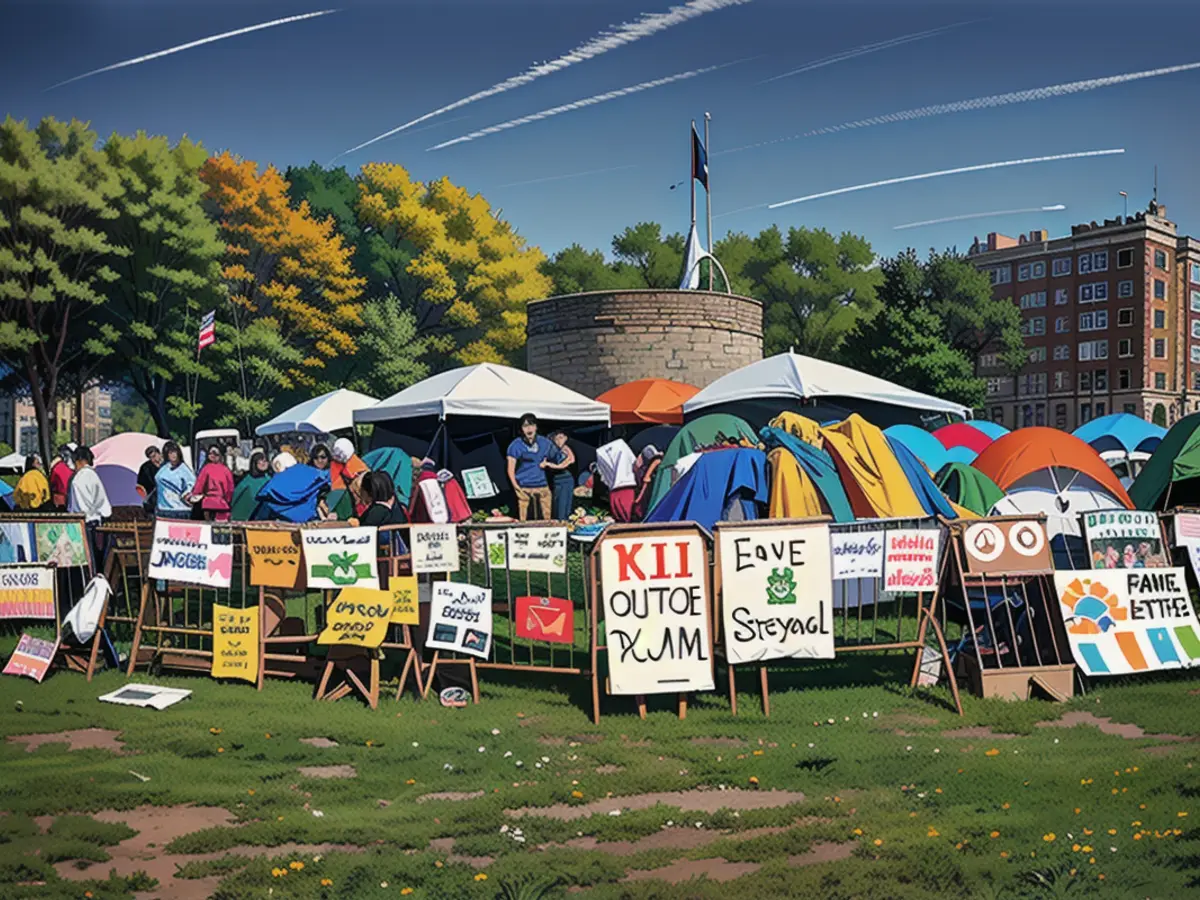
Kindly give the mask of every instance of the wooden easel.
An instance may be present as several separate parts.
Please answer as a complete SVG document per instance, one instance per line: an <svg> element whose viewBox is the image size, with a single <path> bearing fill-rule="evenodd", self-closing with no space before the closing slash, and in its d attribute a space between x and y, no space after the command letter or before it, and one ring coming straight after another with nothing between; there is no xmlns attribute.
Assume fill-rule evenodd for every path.
<svg viewBox="0 0 1200 900"><path fill-rule="evenodd" d="M380 650L370 650L364 655L363 648L341 647L330 646L328 650L324 670L316 692L315 699L335 701L343 698L356 690L365 698L371 709L378 709L379 698ZM354 670L353 665L365 660L369 663L368 683L364 684L362 680ZM343 677L331 691L329 685L335 670Z"/></svg>
<svg viewBox="0 0 1200 900"><path fill-rule="evenodd" d="M425 683L422 698L427 698L433 685L436 672L439 665L464 665L468 666L471 683L473 700L476 705L480 702L480 695L476 661L474 657L441 659L440 651L435 650L433 657L425 677Z"/></svg>

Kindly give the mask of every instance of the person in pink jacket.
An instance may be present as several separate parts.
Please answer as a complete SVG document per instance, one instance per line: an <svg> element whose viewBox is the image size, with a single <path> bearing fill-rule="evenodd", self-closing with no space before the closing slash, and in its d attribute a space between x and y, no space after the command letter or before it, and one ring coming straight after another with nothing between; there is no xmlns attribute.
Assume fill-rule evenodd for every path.
<svg viewBox="0 0 1200 900"><path fill-rule="evenodd" d="M199 502L206 520L225 522L230 521L230 512L234 488L234 480L232 472L225 463L220 449L216 444L208 448L206 463L199 472L191 494L191 503Z"/></svg>

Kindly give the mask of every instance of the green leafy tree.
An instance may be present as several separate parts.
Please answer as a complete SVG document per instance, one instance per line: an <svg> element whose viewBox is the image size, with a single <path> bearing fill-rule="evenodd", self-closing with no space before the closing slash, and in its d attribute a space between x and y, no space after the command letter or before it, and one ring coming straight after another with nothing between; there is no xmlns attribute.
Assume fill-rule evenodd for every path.
<svg viewBox="0 0 1200 900"><path fill-rule="evenodd" d="M617 261L616 271L627 278L631 269L641 280L640 286L663 289L678 288L681 281L686 249L685 237L678 233L663 236L660 224L644 222L628 228L613 238L612 249Z"/></svg>
<svg viewBox="0 0 1200 900"><path fill-rule="evenodd" d="M931 252L925 265L929 306L943 322L943 333L952 348L964 353L973 361L986 350L996 352L1007 369L1015 373L1027 363L1027 352L1021 332L1021 312L1011 297L994 298L990 278L956 252Z"/></svg>
<svg viewBox="0 0 1200 900"><path fill-rule="evenodd" d="M542 270L553 282L555 295L647 287L640 274L616 264L609 264L601 250L588 251L578 244L574 244L561 250L543 264Z"/></svg>
<svg viewBox="0 0 1200 900"><path fill-rule="evenodd" d="M415 315L404 307L395 295L366 301L362 314L364 327L358 338L359 349L349 369L340 375L341 383L354 390L385 397L404 389L429 375L429 367L423 360L427 352L427 340L419 334Z"/></svg>

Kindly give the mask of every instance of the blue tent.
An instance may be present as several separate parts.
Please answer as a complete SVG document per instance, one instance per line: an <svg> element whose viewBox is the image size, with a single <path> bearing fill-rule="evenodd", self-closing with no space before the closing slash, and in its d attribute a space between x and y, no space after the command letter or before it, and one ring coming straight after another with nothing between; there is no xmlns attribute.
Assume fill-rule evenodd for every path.
<svg viewBox="0 0 1200 900"><path fill-rule="evenodd" d="M408 453L402 449L390 447L380 447L372 450L362 457L364 464L372 471L384 471L391 477L395 485L397 500L401 506L408 507L413 479L412 460Z"/></svg>
<svg viewBox="0 0 1200 900"><path fill-rule="evenodd" d="M966 424L985 434L993 440L996 440L1009 433L1009 429L997 423L983 419L971 419L964 422Z"/></svg>
<svg viewBox="0 0 1200 900"><path fill-rule="evenodd" d="M330 479L329 471L302 464L297 464L275 475L262 487L257 496L259 504L251 520L278 520L296 523L310 522L316 520L318 502L323 493L328 490Z"/></svg>
<svg viewBox="0 0 1200 900"><path fill-rule="evenodd" d="M759 518L759 505L765 505L770 498L765 452L756 449L732 448L704 452L687 473L672 487L646 518L647 522L693 521L710 530L716 522L724 520L751 520Z"/></svg>
<svg viewBox="0 0 1200 900"><path fill-rule="evenodd" d="M910 484L918 500L927 514L953 519L959 516L912 451L899 441L889 438L888 443Z"/></svg>
<svg viewBox="0 0 1200 900"><path fill-rule="evenodd" d="M890 443L901 443L932 471L937 472L948 462L947 451L940 441L931 433L912 424L898 424L882 430Z"/></svg>
<svg viewBox="0 0 1200 900"><path fill-rule="evenodd" d="M11 510L13 507L13 499L12 501L13 488L5 482L0 479L0 509Z"/></svg>
<svg viewBox="0 0 1200 900"><path fill-rule="evenodd" d="M1158 447L1167 430L1126 412L1103 416L1092 420L1075 430L1074 435L1089 444L1098 452L1116 451L1152 453Z"/></svg>
<svg viewBox="0 0 1200 900"><path fill-rule="evenodd" d="M978 455L975 451L968 447L964 446L958 446L946 450L946 459L948 463L961 463L966 465L970 465L974 462Z"/></svg>
<svg viewBox="0 0 1200 900"><path fill-rule="evenodd" d="M822 498L835 522L853 522L855 517L837 470L830 455L825 450L819 450L781 429L768 426L760 429L760 436L769 451L781 447L789 452L811 480Z"/></svg>

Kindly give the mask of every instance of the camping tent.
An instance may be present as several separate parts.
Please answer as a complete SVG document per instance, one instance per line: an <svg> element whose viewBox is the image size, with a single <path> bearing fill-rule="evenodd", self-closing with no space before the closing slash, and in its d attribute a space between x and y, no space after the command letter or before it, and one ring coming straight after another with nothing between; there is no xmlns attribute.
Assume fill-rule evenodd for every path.
<svg viewBox="0 0 1200 900"><path fill-rule="evenodd" d="M145 433L127 432L111 436L92 447L96 472L105 488L112 506L141 506L144 498L137 492L137 472L146 460L146 449L151 446L161 449L164 439Z"/></svg>
<svg viewBox="0 0 1200 900"><path fill-rule="evenodd" d="M772 518L801 518L829 514L837 523L854 521L854 514L834 463L828 452L799 437L791 430L775 426L766 426L760 433L763 441L769 450L768 459L771 464L771 489L768 514Z"/></svg>
<svg viewBox="0 0 1200 900"><path fill-rule="evenodd" d="M747 422L733 415L716 414L704 416L689 423L681 428L664 451L663 459L654 477L648 502L648 508L653 509L666 494L673 484L672 470L680 460L702 449L733 442L756 445L759 438Z"/></svg>
<svg viewBox="0 0 1200 900"><path fill-rule="evenodd" d="M947 463L947 449L934 434L914 425L900 424L884 429L883 433L892 441L897 441L907 447L930 471L935 473Z"/></svg>
<svg viewBox="0 0 1200 900"><path fill-rule="evenodd" d="M26 455L18 452L14 452L0 458L0 473L19 473L24 471L25 465Z"/></svg>
<svg viewBox="0 0 1200 900"><path fill-rule="evenodd" d="M993 440L998 439L1009 433L1008 429L998 423L983 419L972 419L965 423L982 432Z"/></svg>
<svg viewBox="0 0 1200 900"><path fill-rule="evenodd" d="M939 489L953 502L981 516L986 516L989 512L1004 496L1004 492L985 475L973 466L959 462L949 462L938 472L935 481Z"/></svg>
<svg viewBox="0 0 1200 900"><path fill-rule="evenodd" d="M758 519L769 497L765 455L760 449L731 448L705 453L667 493L646 518L647 522L693 521L710 530L717 521L741 521Z"/></svg>
<svg viewBox="0 0 1200 900"><path fill-rule="evenodd" d="M293 406L255 429L255 435L265 436L296 433L317 434L331 434L352 429L354 424L353 416L356 411L377 404L378 400L365 394L346 389L338 389Z"/></svg>
<svg viewBox="0 0 1200 900"><path fill-rule="evenodd" d="M964 418L970 415L969 407L927 395L841 365L788 352L767 358L724 375L684 403L685 419L689 420L699 415L721 411L737 414L760 426L784 408L795 409L818 421L844 418L847 411L857 412L880 426L902 423L922 424L924 420L941 424L952 418Z"/></svg>
<svg viewBox="0 0 1200 900"><path fill-rule="evenodd" d="M933 436L947 451L963 446L973 452L972 458L980 453L993 442L994 438L990 436L985 432L969 423L959 422L944 426L933 432Z"/></svg>
<svg viewBox="0 0 1200 900"><path fill-rule="evenodd" d="M1108 451L1123 450L1126 454L1135 452L1154 453L1168 430L1129 413L1117 413L1093 419L1075 430L1073 434L1101 453Z"/></svg>
<svg viewBox="0 0 1200 900"><path fill-rule="evenodd" d="M610 405L611 411L611 421L613 425L650 423L667 424L683 424L683 413L682 404L700 390L693 386L665 379L647 378L620 385L598 396L596 401Z"/></svg>
<svg viewBox="0 0 1200 900"><path fill-rule="evenodd" d="M1183 505L1191 505L1200 499L1200 413L1194 413L1179 420L1166 434L1130 489L1130 495L1139 509L1158 510Z"/></svg>

